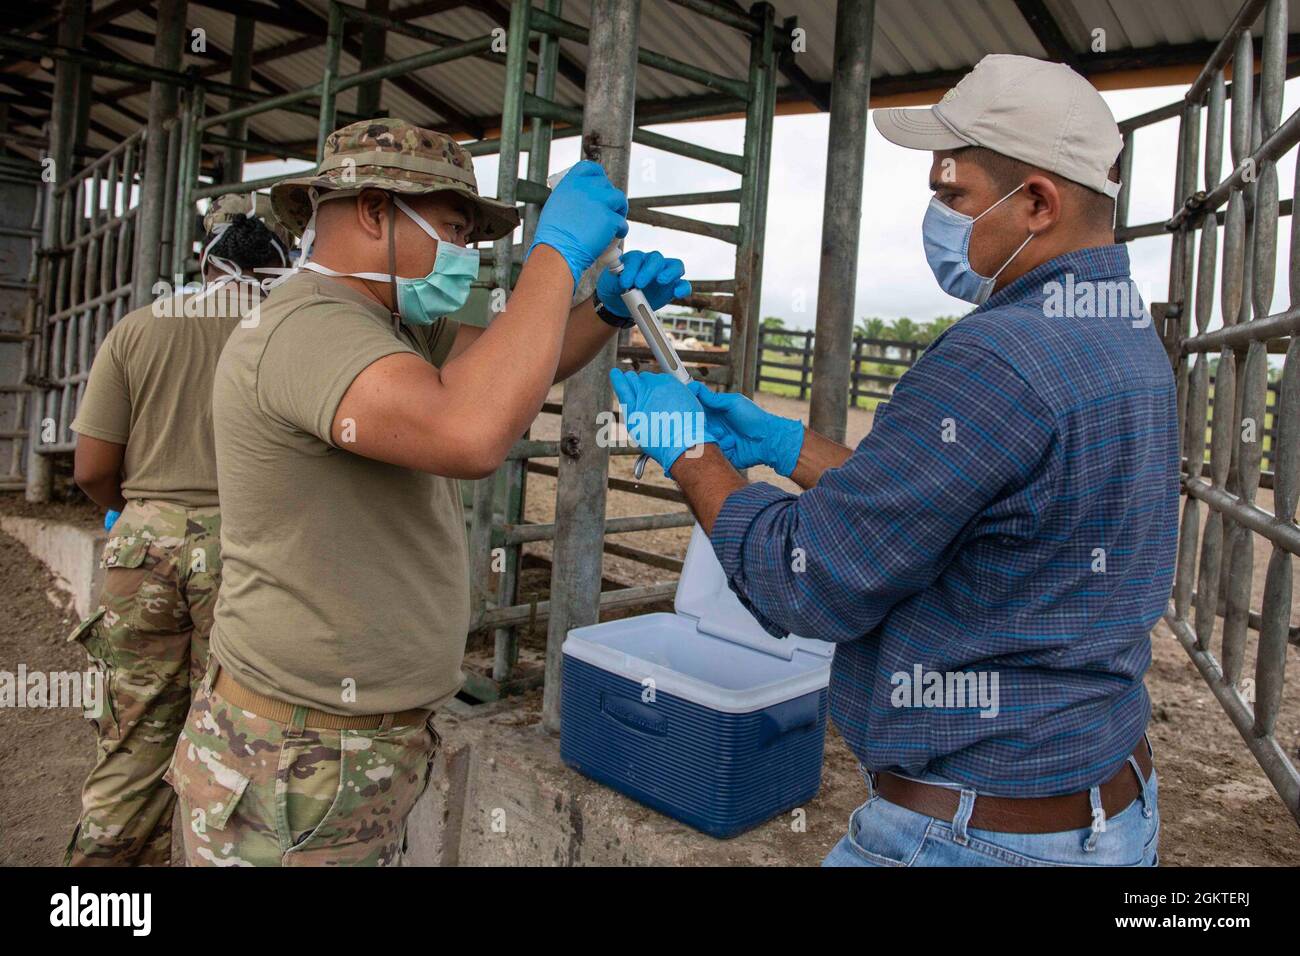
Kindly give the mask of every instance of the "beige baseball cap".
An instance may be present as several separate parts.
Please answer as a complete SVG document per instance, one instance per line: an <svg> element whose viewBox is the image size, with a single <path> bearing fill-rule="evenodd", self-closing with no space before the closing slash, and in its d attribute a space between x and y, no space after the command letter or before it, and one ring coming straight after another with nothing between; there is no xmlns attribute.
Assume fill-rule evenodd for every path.
<svg viewBox="0 0 1300 956"><path fill-rule="evenodd" d="M905 148L939 151L977 145L1059 175L1112 198L1118 194L1120 185L1108 176L1122 147L1122 138L1111 111L1095 87L1067 65L1020 55L988 54L932 108L884 108L874 111L875 126L886 139Z"/></svg>

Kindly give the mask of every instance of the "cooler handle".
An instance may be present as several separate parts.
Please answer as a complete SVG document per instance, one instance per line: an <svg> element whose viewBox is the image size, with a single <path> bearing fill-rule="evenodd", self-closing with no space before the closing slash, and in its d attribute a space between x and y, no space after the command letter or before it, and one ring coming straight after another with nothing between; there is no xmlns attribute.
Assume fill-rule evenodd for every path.
<svg viewBox="0 0 1300 956"><path fill-rule="evenodd" d="M787 733L816 727L820 719L820 693L811 693L772 706L765 710L760 721L759 745L765 747Z"/></svg>

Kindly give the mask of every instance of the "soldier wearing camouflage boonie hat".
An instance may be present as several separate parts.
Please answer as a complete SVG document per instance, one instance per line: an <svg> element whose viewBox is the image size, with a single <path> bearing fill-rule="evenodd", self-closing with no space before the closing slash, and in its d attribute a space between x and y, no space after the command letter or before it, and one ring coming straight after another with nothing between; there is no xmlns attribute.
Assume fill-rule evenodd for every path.
<svg viewBox="0 0 1300 956"><path fill-rule="evenodd" d="M262 193L226 193L213 200L203 219L204 234L210 236L220 228L233 222L241 215L259 219L281 243L286 251L292 249L295 235L284 226L274 213L270 197Z"/></svg>
<svg viewBox="0 0 1300 956"><path fill-rule="evenodd" d="M355 122L334 132L327 138L323 157L317 169L308 176L284 180L272 187L271 202L276 217L297 236L303 234L314 213L313 195L341 189L353 193L369 187L413 196L449 191L466 197L475 207L475 223L468 242L498 239L510 233L521 221L515 206L479 195L470 153L449 136L394 117Z"/></svg>

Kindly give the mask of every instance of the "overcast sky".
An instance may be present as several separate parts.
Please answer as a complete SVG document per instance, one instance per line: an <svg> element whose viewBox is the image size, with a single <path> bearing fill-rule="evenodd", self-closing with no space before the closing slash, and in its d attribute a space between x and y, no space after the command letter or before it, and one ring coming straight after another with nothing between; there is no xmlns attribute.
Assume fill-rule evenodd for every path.
<svg viewBox="0 0 1300 956"><path fill-rule="evenodd" d="M968 311L970 306L941 292L926 265L920 241L921 221L930 196L927 184L931 154L906 150L886 142L869 123L855 316L909 317L919 321ZM780 316L793 327L813 327L815 320L828 119L825 113L777 117L774 129L761 314ZM1177 120L1168 120L1137 134L1129 219L1134 224L1167 218L1171 212ZM634 197L736 188L741 177L726 170L637 145L633 151L628 194ZM734 276L734 247L713 239L632 223L626 248L656 249L685 260L688 278L715 279ZM1134 276L1147 301L1159 301L1167 295L1169 239L1159 236L1130 243ZM653 128L704 146L740 153L744 122L731 119ZM1185 86L1103 93L1117 121L1181 98ZM1289 218L1279 228L1279 269L1272 312L1287 302L1286 265L1289 247ZM737 205L669 208L674 213L719 222L735 223ZM577 137L553 143L551 171L565 168L578 160ZM481 191L494 195L498 164L495 156L475 160ZM1279 191L1283 198L1293 195L1294 150L1279 164ZM1286 83L1283 117L1295 110L1300 80ZM266 175L287 167L280 163L249 166L248 178Z"/></svg>

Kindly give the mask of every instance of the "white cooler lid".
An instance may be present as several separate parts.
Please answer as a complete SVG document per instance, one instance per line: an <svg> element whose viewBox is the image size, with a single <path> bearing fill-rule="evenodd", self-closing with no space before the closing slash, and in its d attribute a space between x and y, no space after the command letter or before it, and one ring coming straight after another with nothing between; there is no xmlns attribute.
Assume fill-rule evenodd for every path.
<svg viewBox="0 0 1300 956"><path fill-rule="evenodd" d="M708 536L698 523L694 525L674 601L674 607L678 614L694 620L698 629L702 632L788 660L799 650L829 659L835 651L832 643L793 635L780 639L772 637L743 605L731 589Z"/></svg>

